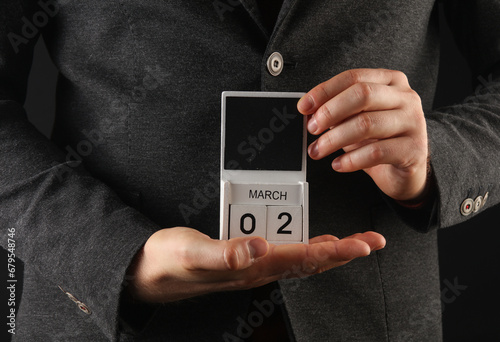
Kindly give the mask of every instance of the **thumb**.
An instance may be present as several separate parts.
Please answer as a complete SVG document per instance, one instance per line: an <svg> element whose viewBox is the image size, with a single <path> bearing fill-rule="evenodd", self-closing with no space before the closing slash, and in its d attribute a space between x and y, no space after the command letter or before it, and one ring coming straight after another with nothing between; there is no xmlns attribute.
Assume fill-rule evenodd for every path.
<svg viewBox="0 0 500 342"><path fill-rule="evenodd" d="M242 237L223 241L208 239L196 249L198 254L196 258L197 262L197 268L207 270L221 271L230 270L241 270L250 267L257 259L266 255L269 249L269 245L267 241L260 237Z"/></svg>

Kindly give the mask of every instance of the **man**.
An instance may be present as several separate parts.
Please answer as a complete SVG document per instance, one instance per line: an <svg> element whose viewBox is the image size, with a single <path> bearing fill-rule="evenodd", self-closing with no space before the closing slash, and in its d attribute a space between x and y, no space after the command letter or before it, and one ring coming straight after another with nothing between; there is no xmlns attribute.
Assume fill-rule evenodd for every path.
<svg viewBox="0 0 500 342"><path fill-rule="evenodd" d="M494 1L477 4L444 2L453 26L476 73L490 75L493 83L465 103L441 110L432 110L439 52L434 1L361 3L342 1L284 1L276 18L254 1L106 1L7 1L0 4L2 25L1 64L2 227L16 228L17 254L25 263L25 276L15 338L24 341L43 337L62 340L239 341L249 337L262 323L259 319L282 307L291 338L301 341L359 341L440 340L440 309L435 228L453 225L497 203L499 138L500 108L496 81L500 50L496 20L500 5ZM309 144L310 223L311 245L273 246L258 237L217 241L218 193L213 190L219 164L219 99L222 90L309 91L298 104L299 112L310 117L307 130L314 136ZM61 75L58 87L58 109L53 144L42 138L25 120L22 106L34 39L42 32ZM251 289L280 279L279 289L255 301ZM278 69L268 59L279 51ZM2 244L7 242L7 230L3 228Z"/></svg>

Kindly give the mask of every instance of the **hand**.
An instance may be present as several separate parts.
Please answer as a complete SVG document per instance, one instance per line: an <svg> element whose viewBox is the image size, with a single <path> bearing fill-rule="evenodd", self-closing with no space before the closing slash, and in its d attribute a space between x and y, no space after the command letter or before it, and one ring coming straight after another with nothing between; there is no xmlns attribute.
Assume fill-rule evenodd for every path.
<svg viewBox="0 0 500 342"><path fill-rule="evenodd" d="M371 251L383 248L386 240L379 234L374 232L359 233L341 240L331 235L324 235L311 239L309 244L271 245L261 237L243 237L224 241L212 239L199 231L190 228L176 227L161 230L152 235L138 254L130 268L132 279L128 289L134 298L149 302L169 302L218 291L248 289L291 276L298 277L322 272L345 264L355 258L369 255Z"/></svg>
<svg viewBox="0 0 500 342"><path fill-rule="evenodd" d="M416 200L424 195L426 188L428 168L428 147L426 123L419 95L410 87L407 77L402 72L382 69L357 69L344 72L310 90L298 103L298 109L302 114L311 115L308 121L308 129L311 134L322 135L309 146L308 152L311 158L317 160L325 157L340 149L347 152L332 161L332 168L338 172L351 172L363 169L384 193L395 200L404 201Z"/></svg>

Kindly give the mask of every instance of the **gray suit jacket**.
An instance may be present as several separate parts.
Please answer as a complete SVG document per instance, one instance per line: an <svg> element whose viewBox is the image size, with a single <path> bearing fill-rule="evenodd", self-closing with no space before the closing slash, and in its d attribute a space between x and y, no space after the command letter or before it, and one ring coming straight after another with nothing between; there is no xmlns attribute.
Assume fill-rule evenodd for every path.
<svg viewBox="0 0 500 342"><path fill-rule="evenodd" d="M455 34L476 75L482 74L486 82L464 103L440 109L432 109L439 53L435 0L402 1L286 0L273 33L266 30L254 0L169 0L4 0L0 1L0 243L7 248L7 228L15 227L16 255L25 263L25 276L14 341L239 341L250 303L251 291L214 294L182 302L144 309L148 322L135 326L138 307L120 306L122 290L127 286L126 270L133 256L153 232L163 227L190 226L218 238L218 183L221 91L231 90L305 91L345 70L355 68L387 68L405 71L413 88L420 94L427 119L433 168L440 196L426 211L404 210L383 196L365 173L337 174L330 169L330 160L308 162L311 237L329 232L340 237L372 228L387 238L386 249L318 276L279 282L291 331L297 341L439 341L441 333L436 228L450 226L468 219L459 210L464 199L490 194L484 209L499 203L500 100L497 69L500 57L499 1L443 1ZM34 43L41 32L60 71L56 125L51 143L30 125L22 108ZM265 61L274 50L284 55L285 68L278 77L269 75Z"/></svg>

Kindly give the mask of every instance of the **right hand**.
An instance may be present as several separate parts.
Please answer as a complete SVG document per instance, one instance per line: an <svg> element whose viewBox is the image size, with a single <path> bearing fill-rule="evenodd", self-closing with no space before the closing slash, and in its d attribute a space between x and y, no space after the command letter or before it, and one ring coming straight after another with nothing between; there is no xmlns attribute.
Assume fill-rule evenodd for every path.
<svg viewBox="0 0 500 342"><path fill-rule="evenodd" d="M293 277L301 277L323 272L329 269L343 265L356 258L369 255L371 251L385 247L385 238L376 232L368 232L347 237L340 240L332 235L324 235L311 239L309 244L274 245L259 237L244 237L227 240L215 240L194 229L183 227L163 229L153 234L136 256L129 270L132 279L128 290L135 299L148 302L170 302L218 291L239 290L261 286L276 280Z"/></svg>

